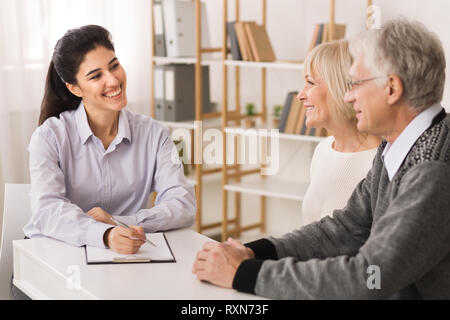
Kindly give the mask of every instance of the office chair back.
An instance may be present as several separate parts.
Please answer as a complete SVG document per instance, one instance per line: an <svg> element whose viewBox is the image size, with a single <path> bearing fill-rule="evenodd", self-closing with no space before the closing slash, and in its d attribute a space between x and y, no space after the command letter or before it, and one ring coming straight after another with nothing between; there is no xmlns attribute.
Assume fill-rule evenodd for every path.
<svg viewBox="0 0 450 320"><path fill-rule="evenodd" d="M30 189L30 184L5 184L4 207L2 233L0 252L0 299L9 299L10 285L11 277L13 270L13 253L12 240L24 239L23 226L27 223L31 216L31 211L29 195Z"/></svg>

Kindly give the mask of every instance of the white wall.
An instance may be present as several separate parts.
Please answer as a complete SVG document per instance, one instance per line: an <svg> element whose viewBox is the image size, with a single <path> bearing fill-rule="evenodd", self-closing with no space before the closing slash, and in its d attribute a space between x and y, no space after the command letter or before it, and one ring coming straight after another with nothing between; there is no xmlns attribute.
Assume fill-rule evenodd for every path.
<svg viewBox="0 0 450 320"><path fill-rule="evenodd" d="M444 0L431 0L427 1L411 0L400 0L394 1L378 0L373 3L380 6L382 15L382 21L390 20L399 16L403 16L420 21L428 28L437 34L441 40L445 51L447 64L446 73L448 79L450 67L450 30L448 26L448 14L450 11L450 1ZM446 81L443 101L443 105L449 113L450 109L450 80Z"/></svg>

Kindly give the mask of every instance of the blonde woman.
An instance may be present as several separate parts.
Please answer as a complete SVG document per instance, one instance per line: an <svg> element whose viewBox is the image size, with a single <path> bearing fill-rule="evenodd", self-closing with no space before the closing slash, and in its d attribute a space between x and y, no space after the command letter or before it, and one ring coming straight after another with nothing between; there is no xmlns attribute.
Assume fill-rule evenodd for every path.
<svg viewBox="0 0 450 320"><path fill-rule="evenodd" d="M329 135L325 140L319 143L315 150L310 167L310 185L306 193L302 206L302 223L307 224L316 221L332 213L333 209L340 209L344 207L357 184L364 178L371 167L380 139L357 130L357 120L353 105L344 101L345 94L349 88L347 80L352 61L347 40L340 40L322 44L313 49L306 58L304 71L305 85L297 98L301 100L306 110L306 125L310 127L325 128Z"/></svg>

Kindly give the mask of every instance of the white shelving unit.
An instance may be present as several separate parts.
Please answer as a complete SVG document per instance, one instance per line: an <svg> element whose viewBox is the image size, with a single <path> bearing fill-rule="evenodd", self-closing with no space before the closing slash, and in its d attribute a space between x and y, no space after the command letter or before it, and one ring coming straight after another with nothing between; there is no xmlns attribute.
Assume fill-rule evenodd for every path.
<svg viewBox="0 0 450 320"><path fill-rule="evenodd" d="M288 200L300 202L303 200L309 184L308 178L303 179L303 175L292 175L286 174L286 170L282 170L277 174L270 176L261 176L256 170L255 174L245 176L239 181L234 181L230 179L223 187L227 192L233 192L237 194L243 194L261 196L261 205L263 209L265 198ZM273 134L270 130L263 128L252 129L231 127L228 127L224 130L229 140L230 135L242 138L247 136L266 137L269 139L279 139L279 145L281 149L285 143L294 148L310 146L310 149L306 148L308 154L312 154L315 147L319 142L323 141L327 137L319 137L293 134L277 133ZM283 167L286 163L286 159L279 164ZM291 148L290 152L294 154L297 152ZM242 231L248 229L244 227ZM242 170L243 173L247 170Z"/></svg>
<svg viewBox="0 0 450 320"><path fill-rule="evenodd" d="M287 140L307 142L319 142L325 139L325 137L310 136L295 134L278 133L274 134L270 130L274 128L260 128L250 129L246 128L226 127L224 132L235 135L253 136L273 138L277 137L282 140Z"/></svg>
<svg viewBox="0 0 450 320"><path fill-rule="evenodd" d="M251 180L246 180L236 183L231 183L224 186L225 190L235 192L264 196L281 199L298 201L302 201L306 192L309 183L305 182L298 182L290 181L274 177L270 177L265 179L255 178L253 176Z"/></svg>
<svg viewBox="0 0 450 320"><path fill-rule="evenodd" d="M152 61L156 64L160 65L169 64L196 64L198 60L194 57L177 57L175 58L167 57L153 56ZM202 59L200 63L201 65L205 65L213 63L220 63L223 61L219 58L215 59Z"/></svg>
<svg viewBox="0 0 450 320"><path fill-rule="evenodd" d="M295 62L283 62L279 61L275 62L253 62L237 60L225 60L224 62L226 66L250 67L255 68L278 69L284 69L301 70L305 67L303 63Z"/></svg>
<svg viewBox="0 0 450 320"><path fill-rule="evenodd" d="M195 120L191 121L180 122L158 121L163 125L173 130L180 129L187 129L191 131L191 142L193 145L192 156L194 159L196 155L201 157L202 150L198 147L201 136L196 134L195 129L195 121L196 121L202 121L202 128L222 128L220 119L222 112L215 112L203 113L202 88L203 77L202 74L202 65L208 65L212 63L218 63L223 64L222 47L215 48L202 46L202 27L201 0L194 0L195 4L195 56L191 57L163 57L155 55L155 45L151 50L151 68L152 86L154 83L154 75L155 65L176 64L190 64L194 65L195 71ZM203 187L202 182L207 176L212 175L211 179L216 179L220 174L220 168L207 168L201 163L195 163L190 169L191 173L188 177L188 181L195 185L197 206L195 230L201 233L207 229L214 228L217 224L204 224L202 217L202 191ZM151 114L154 118L155 104L154 90L151 90ZM155 22L153 18L151 28L152 44L155 44ZM150 0L151 17L153 17L153 11L155 0Z"/></svg>
<svg viewBox="0 0 450 320"><path fill-rule="evenodd" d="M204 183L215 182L220 182L221 180L221 172L219 171L218 172L206 175L202 178ZM193 185L197 185L197 181L196 178L195 173L196 172L192 171L186 176L187 182ZM215 169L220 170L221 166L214 166L202 165L203 169Z"/></svg>
<svg viewBox="0 0 450 320"><path fill-rule="evenodd" d="M181 122L165 121L157 120L159 123L169 128L176 129L184 129L193 130L195 129L195 125L194 121L179 121ZM221 119L219 118L210 118L212 119L208 119L202 120L202 127L203 129L214 128L220 129L221 127Z"/></svg>

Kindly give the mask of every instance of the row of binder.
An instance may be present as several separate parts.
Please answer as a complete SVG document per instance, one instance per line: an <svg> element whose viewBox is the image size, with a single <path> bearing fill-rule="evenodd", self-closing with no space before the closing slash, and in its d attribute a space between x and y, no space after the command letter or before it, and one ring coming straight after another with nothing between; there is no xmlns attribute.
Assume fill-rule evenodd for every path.
<svg viewBox="0 0 450 320"><path fill-rule="evenodd" d="M192 57L196 55L195 22L195 2L191 1L169 0L161 0L155 2L153 7L154 35L155 42L154 44L156 56L166 57ZM201 3L202 37L202 46L209 46L209 31L207 18L205 8L205 3Z"/></svg>
<svg viewBox="0 0 450 320"><path fill-rule="evenodd" d="M195 92L195 66L188 64L170 64L166 65L156 65L154 71L154 86L155 108L155 119L163 121L189 121L195 119L195 107L196 103ZM210 100L209 71L209 66L202 66L202 97L203 113L208 113L212 111L212 105Z"/></svg>

